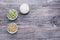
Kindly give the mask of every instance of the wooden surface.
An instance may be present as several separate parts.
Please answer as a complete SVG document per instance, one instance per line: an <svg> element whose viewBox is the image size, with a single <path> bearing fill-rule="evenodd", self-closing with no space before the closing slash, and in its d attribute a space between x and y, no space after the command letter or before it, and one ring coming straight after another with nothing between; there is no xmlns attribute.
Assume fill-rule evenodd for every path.
<svg viewBox="0 0 60 40"><path fill-rule="evenodd" d="M60 13L60 0L0 0L0 40L60 40L60 26L59 28L60 24L60 15L59 17ZM18 18L14 21L9 21L6 16L8 16L5 14L7 14L9 9L13 9L17 10L17 11L19 14ZM18 28L18 32L16 34L12 35L8 33L6 29L8 24L12 22L15 22L16 23ZM25 15L21 15L19 9L19 8L22 3L28 3L30 6L30 10L29 14Z"/></svg>

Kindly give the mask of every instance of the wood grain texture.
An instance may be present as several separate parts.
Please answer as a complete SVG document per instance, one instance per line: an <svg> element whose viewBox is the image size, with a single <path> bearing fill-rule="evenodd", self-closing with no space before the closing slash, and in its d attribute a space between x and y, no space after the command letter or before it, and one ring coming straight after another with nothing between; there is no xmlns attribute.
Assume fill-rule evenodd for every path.
<svg viewBox="0 0 60 40"><path fill-rule="evenodd" d="M60 26L59 28L60 24L60 0L0 0L0 40L60 40ZM15 22L16 23L18 28L18 32L16 34L12 35L8 33L6 29L8 24L12 22ZM7 16L8 11L9 9L13 9L17 10L17 11L19 14L18 18L14 21L9 21L6 16ZM30 10L29 14L25 15L21 15L19 9L19 8L22 3L28 3L30 6Z"/></svg>

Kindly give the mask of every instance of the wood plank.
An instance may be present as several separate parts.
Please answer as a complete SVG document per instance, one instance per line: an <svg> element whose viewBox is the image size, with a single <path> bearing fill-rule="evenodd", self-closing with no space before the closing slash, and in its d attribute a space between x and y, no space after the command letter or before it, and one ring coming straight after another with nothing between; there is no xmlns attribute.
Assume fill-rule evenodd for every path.
<svg viewBox="0 0 60 40"><path fill-rule="evenodd" d="M59 26L60 22L59 23L60 19L60 0L0 0L0 40L60 40L60 26L59 28L60 24ZM18 32L16 34L12 35L8 33L6 29L8 24L12 22L15 22L17 24L18 28ZM17 11L19 14L18 18L14 21L9 21L6 16L7 16L8 11L9 9L13 9L17 10ZM25 15L21 15L19 9L19 8L22 3L28 3L30 6L30 10L29 14Z"/></svg>

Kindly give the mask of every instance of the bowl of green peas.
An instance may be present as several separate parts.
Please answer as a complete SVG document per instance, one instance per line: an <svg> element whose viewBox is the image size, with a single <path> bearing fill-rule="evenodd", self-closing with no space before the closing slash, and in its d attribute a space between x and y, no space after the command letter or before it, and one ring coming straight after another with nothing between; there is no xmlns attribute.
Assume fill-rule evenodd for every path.
<svg viewBox="0 0 60 40"><path fill-rule="evenodd" d="M16 10L14 9L10 9L7 14L7 18L10 20L15 20L18 16L18 14Z"/></svg>

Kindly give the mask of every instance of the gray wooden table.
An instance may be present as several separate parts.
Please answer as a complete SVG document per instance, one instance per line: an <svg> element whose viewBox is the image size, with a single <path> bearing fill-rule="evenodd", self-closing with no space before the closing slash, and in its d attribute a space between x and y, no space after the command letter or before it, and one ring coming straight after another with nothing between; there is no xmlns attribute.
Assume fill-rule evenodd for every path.
<svg viewBox="0 0 60 40"><path fill-rule="evenodd" d="M0 0L0 40L60 40L60 26L59 28L60 24L60 0ZM9 21L6 16L8 16L5 14L7 14L9 9L13 9L17 10L17 11L19 14L18 18L14 21ZM12 35L8 33L6 29L8 24L12 22L15 22L16 23L18 28L18 32L16 34ZM30 6L30 10L29 14L25 15L21 15L19 9L19 8L22 3L28 3Z"/></svg>

